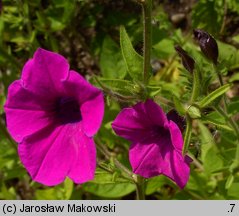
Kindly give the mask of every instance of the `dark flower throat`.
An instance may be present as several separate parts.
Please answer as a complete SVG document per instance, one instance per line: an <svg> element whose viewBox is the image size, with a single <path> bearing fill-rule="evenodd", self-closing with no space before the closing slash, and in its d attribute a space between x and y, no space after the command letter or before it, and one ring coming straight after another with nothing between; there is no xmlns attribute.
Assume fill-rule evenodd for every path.
<svg viewBox="0 0 239 216"><path fill-rule="evenodd" d="M82 119L81 113L80 111L80 107L78 102L75 98L71 97L61 97L63 98L58 99L56 103L56 118L63 124L71 123L75 123L81 121Z"/></svg>

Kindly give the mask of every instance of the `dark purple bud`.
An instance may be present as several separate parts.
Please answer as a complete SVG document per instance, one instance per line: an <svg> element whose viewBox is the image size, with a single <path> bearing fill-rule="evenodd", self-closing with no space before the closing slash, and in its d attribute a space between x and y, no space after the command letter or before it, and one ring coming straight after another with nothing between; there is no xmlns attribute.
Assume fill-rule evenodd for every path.
<svg viewBox="0 0 239 216"><path fill-rule="evenodd" d="M186 121L184 117L180 116L176 110L174 109L170 110L167 114L167 118L168 120L172 120L175 124L176 123L182 133L183 133L186 127Z"/></svg>
<svg viewBox="0 0 239 216"><path fill-rule="evenodd" d="M194 35L200 46L201 50L206 57L210 60L216 65L217 64L218 54L218 46L216 40L208 33L202 30L198 29L194 29L193 31Z"/></svg>
<svg viewBox="0 0 239 216"><path fill-rule="evenodd" d="M176 44L175 49L181 58L182 59L182 63L186 70L187 70L192 73L193 73L194 67L195 62L193 58L188 55L188 54L181 46L177 45Z"/></svg>

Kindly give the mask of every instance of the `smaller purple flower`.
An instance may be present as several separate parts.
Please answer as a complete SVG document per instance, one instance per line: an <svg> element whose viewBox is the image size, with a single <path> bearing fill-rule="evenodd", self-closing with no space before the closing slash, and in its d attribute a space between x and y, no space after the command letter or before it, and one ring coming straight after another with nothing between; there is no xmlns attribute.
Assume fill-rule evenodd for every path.
<svg viewBox="0 0 239 216"><path fill-rule="evenodd" d="M173 112L167 116L163 111L160 106L153 101L149 99L145 102L140 102L132 107L123 109L118 115L112 124L112 126L117 135L129 140L132 142L129 153L129 159L134 173L142 176L148 178L162 174L168 177L178 184L179 188L184 188L189 178L190 170L189 164L191 161L190 157L182 155L183 141L182 134L178 126L173 120L175 113Z"/></svg>
<svg viewBox="0 0 239 216"><path fill-rule="evenodd" d="M83 183L93 179L96 167L96 149L93 137L100 127L103 118L104 108L104 101L102 92L86 81L81 75L74 71L69 69L69 65L66 59L61 55L39 48L34 54L33 59L28 60L23 69L20 80L16 80L9 86L7 99L4 107L6 114L7 128L14 140L19 143L18 150L21 161L28 171L33 180L49 186L51 186L61 183L67 175L71 179L76 183Z"/></svg>

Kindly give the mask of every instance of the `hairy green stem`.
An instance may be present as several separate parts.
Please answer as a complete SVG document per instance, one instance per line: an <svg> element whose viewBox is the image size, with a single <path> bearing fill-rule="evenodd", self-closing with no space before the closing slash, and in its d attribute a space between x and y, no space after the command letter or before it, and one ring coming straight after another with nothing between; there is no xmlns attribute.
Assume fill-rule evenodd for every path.
<svg viewBox="0 0 239 216"><path fill-rule="evenodd" d="M145 200L145 179L142 177L138 175L136 176L135 177L136 192L137 200Z"/></svg>
<svg viewBox="0 0 239 216"><path fill-rule="evenodd" d="M223 86L224 85L222 77L219 71L218 70L217 66L213 64L213 66L214 70L217 75L220 85L221 86ZM225 95L223 95L223 104L225 108L226 113L228 109L228 107L227 100Z"/></svg>
<svg viewBox="0 0 239 216"><path fill-rule="evenodd" d="M143 75L144 83L147 84L150 72L150 68L151 68L150 64L151 56L151 52L152 34L151 18L152 8L152 0L144 0L146 1L142 1L143 17L143 25L144 31L143 33L144 39L143 56L144 54L143 69Z"/></svg>
<svg viewBox="0 0 239 216"><path fill-rule="evenodd" d="M213 63L213 67L216 74L218 78L220 85L221 86L223 86L224 85L222 77L219 71L218 70L217 66L214 64Z"/></svg>
<svg viewBox="0 0 239 216"><path fill-rule="evenodd" d="M184 141L183 154L185 155L187 152L190 142L192 131L192 120L188 114L186 114L186 126L187 124L186 131L184 137Z"/></svg>
<svg viewBox="0 0 239 216"><path fill-rule="evenodd" d="M191 97L191 103L193 103L197 98L199 94L200 90L200 86L199 73L198 69L195 69L193 72L193 87Z"/></svg>

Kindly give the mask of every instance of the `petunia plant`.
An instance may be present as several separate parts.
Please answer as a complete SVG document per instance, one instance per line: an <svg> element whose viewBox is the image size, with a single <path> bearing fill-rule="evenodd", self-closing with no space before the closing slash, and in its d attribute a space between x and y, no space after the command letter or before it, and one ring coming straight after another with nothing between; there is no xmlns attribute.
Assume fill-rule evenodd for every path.
<svg viewBox="0 0 239 216"><path fill-rule="evenodd" d="M238 126L234 119L228 115L227 111L228 107L225 93L231 88L231 84L224 84L219 70L218 51L217 41L208 33L200 28L193 31L194 37L199 44L203 55L213 64L213 69L219 80L220 85L212 91L205 92L205 86L201 86L204 81L203 68L198 64L197 59L178 44L175 44L175 50L182 60L182 64L186 70L188 79L190 86L186 99L180 101L177 97L173 97L173 102L159 94L164 93L159 85L155 85L154 79L151 72L152 42L152 22L151 18L152 0L139 1L137 2L142 6L143 14L143 56L136 52L124 27L120 27L120 43L123 57L129 76L129 80L116 80L96 78L96 81L110 98L124 103L124 107L118 114L112 123L112 127L116 135L122 137L130 142L129 153L129 161L132 168L133 176L133 181L136 185L136 190L138 199L145 199L145 185L150 178L163 175L168 177L173 181L182 189L186 186L190 175L190 164L202 168L197 158L197 152L194 156L189 148L194 138L193 124L201 124L202 121L227 130L233 131L237 141L237 150L235 154L235 159L231 162L230 171L232 174L238 167L238 144L239 134ZM219 112L225 119L228 124L223 124L214 119L209 118L205 111L209 106ZM116 166L130 176L130 172L122 167L117 160ZM130 89L131 94L125 94L124 89ZM168 110L173 109L167 113L163 110L162 106ZM223 97L223 104L219 103ZM130 105L125 107L125 103Z"/></svg>
<svg viewBox="0 0 239 216"><path fill-rule="evenodd" d="M74 30L66 36L68 41L61 42L72 44L64 51L56 48L51 36L66 25L58 26L61 22L49 17L52 26L38 25L37 31L45 31L49 41L35 44L22 68L18 79L9 84L3 108L4 112L3 120L0 119L0 136L2 131L13 146L19 159L16 163L23 180L28 187L37 188L33 196L44 198L45 190L50 194L64 194L65 199L95 199L99 198L150 199L199 199L233 197L229 194L239 185L239 144L238 103L231 95L238 94L237 79L229 79L225 76L227 72L227 59L223 58L222 44L216 38L215 32L209 32L201 26L197 26L186 35L172 29L165 20L164 14L159 12L161 19L153 15L152 11L155 5L153 0L133 0L135 9L143 11L141 21L130 18L117 22L117 28L111 28L118 34L114 38L109 34L88 40L82 42L82 47L98 56L91 58L97 62L89 73L81 70L78 61L84 64L87 58L79 59L84 53L77 54L79 48L71 38L74 34L82 40L81 34L73 24ZM92 29L95 24L90 15L85 21ZM55 8L61 8L65 4L70 4L73 12L75 3L61 3ZM89 8L86 2L80 1L82 9L86 3L88 9L95 6L93 2ZM47 47L47 43L51 43L51 49L40 48L39 44ZM42 12L37 14L44 21ZM95 7L92 13L102 9ZM64 14L71 13L64 8ZM0 181L0 185L3 189L5 185ZM95 42L101 44L94 47ZM16 68L20 68L16 60Z"/></svg>

